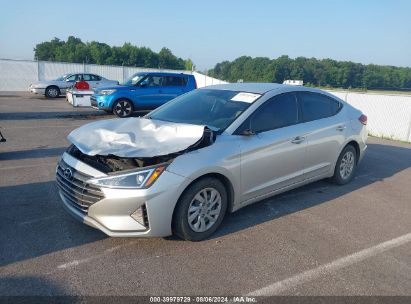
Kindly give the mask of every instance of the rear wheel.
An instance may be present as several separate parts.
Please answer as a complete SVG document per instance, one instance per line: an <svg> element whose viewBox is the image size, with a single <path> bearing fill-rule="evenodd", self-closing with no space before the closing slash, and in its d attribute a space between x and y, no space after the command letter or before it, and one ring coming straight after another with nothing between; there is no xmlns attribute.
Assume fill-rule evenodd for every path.
<svg viewBox="0 0 411 304"><path fill-rule="evenodd" d="M353 178L356 170L357 160L357 156L356 149L351 145L347 145L343 150L340 155L337 161L334 173L333 180L336 184L343 185L349 183Z"/></svg>
<svg viewBox="0 0 411 304"><path fill-rule="evenodd" d="M173 232L182 239L194 241L199 241L205 239L215 232L220 225L223 219L227 209L227 193L224 185L217 178L204 178L191 185L182 195L176 207L173 218Z"/></svg>
<svg viewBox="0 0 411 304"><path fill-rule="evenodd" d="M46 88L45 93L46 97L51 98L55 98L59 96L60 94L60 89L56 86L50 86Z"/></svg>
<svg viewBox="0 0 411 304"><path fill-rule="evenodd" d="M113 113L119 117L121 118L125 118L131 116L131 115L134 111L132 102L130 100L126 99L120 99L115 102L113 106Z"/></svg>

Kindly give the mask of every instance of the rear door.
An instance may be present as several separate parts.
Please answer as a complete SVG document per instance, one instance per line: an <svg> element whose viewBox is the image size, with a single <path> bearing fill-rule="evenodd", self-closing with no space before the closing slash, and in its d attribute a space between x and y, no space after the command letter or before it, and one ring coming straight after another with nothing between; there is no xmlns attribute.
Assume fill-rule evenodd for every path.
<svg viewBox="0 0 411 304"><path fill-rule="evenodd" d="M165 102L166 102L186 92L186 85L188 80L187 77L183 76L164 76L163 81L163 85L162 94L163 92Z"/></svg>
<svg viewBox="0 0 411 304"><path fill-rule="evenodd" d="M306 159L304 167L304 178L308 179L329 173L334 170L334 164L338 156L341 146L345 142L346 132L346 123L345 118L341 110L343 105L337 100L323 94L310 92L298 92L297 96L301 112L304 128L306 132L307 150Z"/></svg>
<svg viewBox="0 0 411 304"><path fill-rule="evenodd" d="M306 143L303 136L305 132L304 128L299 123L299 115L297 99L294 93L286 93L274 97L267 101L257 110L250 117L237 131L236 134L240 134L244 129L250 129L257 134L248 136L240 136L239 140L241 147L241 171L242 199L243 202L274 191L295 183L302 181L305 156Z"/></svg>

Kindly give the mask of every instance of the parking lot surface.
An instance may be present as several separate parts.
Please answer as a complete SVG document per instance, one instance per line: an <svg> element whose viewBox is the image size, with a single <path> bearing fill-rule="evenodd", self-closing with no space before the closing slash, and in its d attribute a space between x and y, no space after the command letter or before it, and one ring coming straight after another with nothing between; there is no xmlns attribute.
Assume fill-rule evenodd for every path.
<svg viewBox="0 0 411 304"><path fill-rule="evenodd" d="M355 180L346 186L337 186L327 181L321 181L260 202L227 216L218 232L210 239L200 242L185 242L173 237L153 239L123 238L109 238L101 232L76 221L62 208L55 183L55 164L68 145L66 137L71 130L89 121L111 117L90 109L74 109L62 98L51 100L36 96L0 93L0 130L8 140L0 145L0 295L256 295L411 295L411 144L370 138L367 153L357 172Z"/></svg>

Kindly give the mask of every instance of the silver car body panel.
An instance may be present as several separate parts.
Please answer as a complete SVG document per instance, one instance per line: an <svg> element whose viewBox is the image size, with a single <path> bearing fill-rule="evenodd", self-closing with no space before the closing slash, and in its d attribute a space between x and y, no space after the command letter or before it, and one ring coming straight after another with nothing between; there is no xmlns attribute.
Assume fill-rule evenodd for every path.
<svg viewBox="0 0 411 304"><path fill-rule="evenodd" d="M122 119L122 118L97 121L84 125L68 134L68 140L74 144L84 153L88 155L115 155L119 157L151 157L165 155L185 150L202 138L205 126L176 123L155 120L137 117Z"/></svg>
<svg viewBox="0 0 411 304"><path fill-rule="evenodd" d="M161 183L156 182L149 189L124 189L102 188L105 198L90 206L86 215L80 212L70 204L67 199L60 190L60 196L66 209L76 218L89 225L98 229L111 236L119 236L123 237L132 236L158 236L156 237L166 236L171 234L171 224L173 211L176 203L180 195L189 184L191 180L170 172L166 171L161 176ZM98 177L102 177L106 175L83 163L66 153L64 153L62 159L69 166L86 174ZM130 216L144 204L146 205L150 226L148 229L136 221Z"/></svg>
<svg viewBox="0 0 411 304"><path fill-rule="evenodd" d="M71 213L84 222L112 236L153 236L160 237L170 235L173 211L182 193L193 181L206 175L212 175L222 178L228 188L231 198L229 210L234 211L260 200L321 179L333 176L336 162L343 148L352 141L358 145L359 161L363 158L366 148L367 130L358 120L361 112L334 96L320 90L303 87L271 84L231 84L210 87L206 89L236 90L240 92L263 94L221 134L217 136L214 143L206 147L179 155L169 164L166 170L149 189L126 189L101 188L106 197L90 207L87 216L70 207L62 195L63 202ZM337 114L331 117L265 132L250 136L234 135L237 128L260 106L269 99L279 94L297 91L317 92L339 100L343 106ZM91 176L104 176L106 175L65 153L62 158L69 165ZM142 204L146 204L150 225L150 229L142 230L143 227L130 216ZM294 141L299 136L305 139L298 143Z"/></svg>

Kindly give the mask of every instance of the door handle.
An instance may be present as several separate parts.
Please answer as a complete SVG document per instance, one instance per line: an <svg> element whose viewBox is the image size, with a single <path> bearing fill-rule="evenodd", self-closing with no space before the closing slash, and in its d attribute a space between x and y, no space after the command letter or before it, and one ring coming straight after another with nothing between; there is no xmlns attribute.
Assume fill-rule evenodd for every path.
<svg viewBox="0 0 411 304"><path fill-rule="evenodd" d="M335 129L338 131L343 131L347 128L346 127L345 125L340 125L342 126L339 126Z"/></svg>
<svg viewBox="0 0 411 304"><path fill-rule="evenodd" d="M303 142L305 139L305 137L303 136L298 136L294 138L294 139L290 142L294 144L299 144Z"/></svg>

